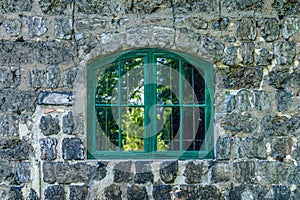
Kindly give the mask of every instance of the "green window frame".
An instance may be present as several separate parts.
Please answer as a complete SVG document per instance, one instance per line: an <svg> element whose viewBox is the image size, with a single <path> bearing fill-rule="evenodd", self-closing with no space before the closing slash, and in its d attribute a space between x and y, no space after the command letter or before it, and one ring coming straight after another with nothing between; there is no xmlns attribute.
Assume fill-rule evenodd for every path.
<svg viewBox="0 0 300 200"><path fill-rule="evenodd" d="M87 140L88 159L180 159L212 159L214 155L214 142L213 123L214 69L212 64L206 61L184 53L171 50L153 49L147 49L129 50L97 59L87 66ZM127 94L134 87L133 93Z"/></svg>

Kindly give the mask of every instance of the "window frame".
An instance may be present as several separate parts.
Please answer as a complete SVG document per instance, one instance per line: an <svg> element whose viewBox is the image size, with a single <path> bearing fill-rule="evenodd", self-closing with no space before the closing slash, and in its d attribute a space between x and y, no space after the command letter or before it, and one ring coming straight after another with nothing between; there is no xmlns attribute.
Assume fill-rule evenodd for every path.
<svg viewBox="0 0 300 200"><path fill-rule="evenodd" d="M145 48L147 49L128 50L124 51L97 59L87 66L87 134L87 155L88 159L99 159L103 160L120 159L164 159L177 159L181 160L192 159L212 159L214 156L214 150L213 115L214 79L214 69L212 64L206 61L188 54L176 51L151 48ZM205 83L205 134L205 150L189 151L185 150L175 151L152 151L155 150L151 141L150 143L150 150L142 152L130 151L110 151L96 150L95 146L96 140L96 127L97 119L95 110L95 97L97 74L96 72L99 68L104 67L118 60L137 57L138 54L143 55L147 54L154 59L154 54L160 54L167 55L167 58L174 58L179 60L183 60L188 63L201 70L202 70ZM154 73L149 75L156 79L156 68ZM182 115L180 118L180 125L182 120ZM183 106L179 103L181 108ZM180 115L183 114L181 110ZM151 60L147 62L151 63Z"/></svg>

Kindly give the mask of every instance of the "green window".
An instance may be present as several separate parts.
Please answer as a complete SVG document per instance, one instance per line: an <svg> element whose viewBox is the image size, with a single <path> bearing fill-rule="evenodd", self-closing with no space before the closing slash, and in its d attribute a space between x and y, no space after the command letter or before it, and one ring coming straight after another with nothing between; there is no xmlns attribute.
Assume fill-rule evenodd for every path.
<svg viewBox="0 0 300 200"><path fill-rule="evenodd" d="M87 77L88 95L88 159L190 159L213 158L213 81L214 77L213 66L207 62L184 53L155 49L141 49L137 50L126 51L99 59L89 65Z"/></svg>

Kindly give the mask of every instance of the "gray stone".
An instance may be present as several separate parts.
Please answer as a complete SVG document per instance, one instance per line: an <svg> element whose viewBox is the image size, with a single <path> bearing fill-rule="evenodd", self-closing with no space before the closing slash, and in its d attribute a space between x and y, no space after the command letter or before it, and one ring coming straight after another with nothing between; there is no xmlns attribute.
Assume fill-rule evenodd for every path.
<svg viewBox="0 0 300 200"><path fill-rule="evenodd" d="M298 32L299 28L299 18L285 18L282 22L282 26L281 30L283 38L288 39L292 36L294 35Z"/></svg>
<svg viewBox="0 0 300 200"><path fill-rule="evenodd" d="M207 185L203 186L200 186L198 187L199 195L198 199L202 199L205 200L203 199L212 200L220 200L221 198L221 193L219 189L214 185Z"/></svg>
<svg viewBox="0 0 300 200"><path fill-rule="evenodd" d="M254 53L255 47L253 42L244 42L242 45L241 51L242 51L243 64L247 65L249 64L253 64L254 62Z"/></svg>
<svg viewBox="0 0 300 200"><path fill-rule="evenodd" d="M289 186L281 185L272 185L271 192L272 190L271 195L272 193L272 199L276 200L289 199L290 199L291 191L290 193L290 188Z"/></svg>
<svg viewBox="0 0 300 200"><path fill-rule="evenodd" d="M69 200L83 200L87 199L88 195L88 187L85 185L71 185L70 188L70 193Z"/></svg>
<svg viewBox="0 0 300 200"><path fill-rule="evenodd" d="M269 42L277 40L279 38L280 32L279 26L278 22L276 18L266 18L264 19L263 20L260 29L260 34L265 40L265 41Z"/></svg>
<svg viewBox="0 0 300 200"><path fill-rule="evenodd" d="M14 19L6 19L3 24L4 28L6 29L6 33L11 35L11 36L15 37L19 35L21 31L22 23L20 20Z"/></svg>
<svg viewBox="0 0 300 200"><path fill-rule="evenodd" d="M217 140L216 149L217 147L217 152L216 159L219 160L229 160L231 155L231 139L230 137L226 137L224 138L220 138Z"/></svg>
<svg viewBox="0 0 300 200"><path fill-rule="evenodd" d="M60 80L60 71L58 66L48 66L46 72L45 76L46 82L46 87L53 88L57 88L58 85Z"/></svg>
<svg viewBox="0 0 300 200"><path fill-rule="evenodd" d="M258 177L259 175L261 179L260 182L264 183L275 184L283 184L287 182L290 168L290 165L286 163L275 161L258 161L256 164L257 168L256 172Z"/></svg>
<svg viewBox="0 0 300 200"><path fill-rule="evenodd" d="M294 166L290 167L288 177L288 183L290 184L294 184L298 186L299 186L300 182L300 168L299 164L300 164L299 162L297 162L297 166ZM288 173L288 171L286 171L284 172Z"/></svg>
<svg viewBox="0 0 300 200"><path fill-rule="evenodd" d="M257 138L251 137L243 138L235 137L233 140L233 147L232 152L234 160L235 159L249 158L266 159L267 155L267 151L265 142L266 141L261 138Z"/></svg>
<svg viewBox="0 0 300 200"><path fill-rule="evenodd" d="M259 54L257 60L258 58L257 63L257 65L264 66L271 65L274 55L270 53L270 51L265 48L261 48L263 49L260 49Z"/></svg>
<svg viewBox="0 0 300 200"><path fill-rule="evenodd" d="M255 181L255 162L253 161L239 161L233 163L233 174L235 181L237 181L239 183L254 183Z"/></svg>
<svg viewBox="0 0 300 200"><path fill-rule="evenodd" d="M255 131L257 127L257 119L250 114L241 114L237 112L233 112L229 114L222 120L221 124L224 129L233 132L233 133L238 132L250 133Z"/></svg>
<svg viewBox="0 0 300 200"><path fill-rule="evenodd" d="M130 182L133 178L133 173L131 172L132 162L130 161L126 161L128 162L121 162L116 164L114 168L114 182L117 183L126 183Z"/></svg>
<svg viewBox="0 0 300 200"><path fill-rule="evenodd" d="M153 188L153 196L154 200L162 200L171 199L171 194L170 196L171 190L171 186L169 185L154 185Z"/></svg>
<svg viewBox="0 0 300 200"><path fill-rule="evenodd" d="M277 111L280 112L289 110L292 97L290 93L284 90L276 90L275 93L275 100L277 108Z"/></svg>
<svg viewBox="0 0 300 200"><path fill-rule="evenodd" d="M190 18L190 25L195 28L198 29L202 29L206 30L208 27L208 22L202 18L198 17L192 17L194 18Z"/></svg>
<svg viewBox="0 0 300 200"><path fill-rule="evenodd" d="M175 192L174 196L175 196L174 200L188 199L187 200L193 199L198 196L197 192L197 188L193 184L189 185L185 184L187 185L180 185L180 186Z"/></svg>
<svg viewBox="0 0 300 200"><path fill-rule="evenodd" d="M16 139L10 139L4 138L0 140L0 156L1 160L13 160L17 161L22 160L27 160L29 159L29 155L33 150L32 146L26 142L22 140Z"/></svg>
<svg viewBox="0 0 300 200"><path fill-rule="evenodd" d="M0 75L1 73L0 82L0 88L3 87L3 88L16 87L20 84L21 78L21 76L20 67L14 66L9 67L5 66L0 66Z"/></svg>
<svg viewBox="0 0 300 200"><path fill-rule="evenodd" d="M224 48L225 48L224 44L220 41L218 39L207 36L205 36L201 42L201 48L202 48L204 52L206 52L212 56L215 61L216 61L220 60L223 54Z"/></svg>
<svg viewBox="0 0 300 200"><path fill-rule="evenodd" d="M30 73L29 74L29 83L30 87L37 89L43 87L44 78L45 72L43 70L35 69L31 69Z"/></svg>
<svg viewBox="0 0 300 200"><path fill-rule="evenodd" d="M222 75L222 80L225 88L230 89L239 89L246 88L248 89L253 88L257 88L259 87L262 80L263 74L263 68L259 66L255 66L255 67L251 66L247 67L237 66L239 67L232 67L223 69L225 70L220 70Z"/></svg>
<svg viewBox="0 0 300 200"><path fill-rule="evenodd" d="M211 170L211 182L213 183L217 183L226 182L230 180L231 178L231 168L229 163L227 162L219 162L215 161L212 163Z"/></svg>
<svg viewBox="0 0 300 200"><path fill-rule="evenodd" d="M56 138L42 138L44 139L40 139L39 144L40 142L41 152L41 159L44 160L55 160L57 156L56 146L57 144Z"/></svg>
<svg viewBox="0 0 300 200"><path fill-rule="evenodd" d="M187 49L191 50L192 49L196 51L199 47L201 39L200 35L197 33L191 30L189 30L186 28L181 28L177 30L176 38L176 45L181 48L183 49ZM189 44L189 46L186 45Z"/></svg>
<svg viewBox="0 0 300 200"><path fill-rule="evenodd" d="M44 14L51 15L65 15L70 14L72 13L68 13L68 8L71 7L72 0L39 0L38 2L41 9Z"/></svg>
<svg viewBox="0 0 300 200"><path fill-rule="evenodd" d="M149 14L153 13L160 9L161 8L171 7L171 3L170 2L166 0L154 1L140 0L136 0L138 1L128 1L126 7L126 12L128 13Z"/></svg>
<svg viewBox="0 0 300 200"><path fill-rule="evenodd" d="M286 136L288 133L289 128L288 128L290 125L289 119L287 117L283 116L275 116L267 115L265 116L264 116L261 122L262 132L264 135L273 136Z"/></svg>
<svg viewBox="0 0 300 200"><path fill-rule="evenodd" d="M44 182L48 182L46 183L52 184L56 182L60 184L83 183L81 182L88 183L89 183L89 181L95 180L99 181L106 177L106 165L100 162L97 162L99 163L93 165L89 165L85 163L80 163L70 164L66 162L44 162L42 167L43 177Z"/></svg>
<svg viewBox="0 0 300 200"><path fill-rule="evenodd" d="M295 45L293 42L285 41L278 41L274 42L274 53L277 65L288 65L293 63L295 56Z"/></svg>
<svg viewBox="0 0 300 200"><path fill-rule="evenodd" d="M50 115L45 115L47 116L42 116L40 120L39 128L40 128L42 133L46 136L54 134L58 134L58 133L60 130L59 121L58 117L53 117Z"/></svg>
<svg viewBox="0 0 300 200"><path fill-rule="evenodd" d="M236 11L260 11L263 7L265 3L264 1L256 0L223 0L221 1L224 6L228 11L230 15L231 13L229 12Z"/></svg>
<svg viewBox="0 0 300 200"><path fill-rule="evenodd" d="M252 99L254 107L258 110L265 111L265 110L269 110L270 108L271 99L269 94L265 91L254 90L253 93Z"/></svg>
<svg viewBox="0 0 300 200"><path fill-rule="evenodd" d="M251 106L249 98L250 92L247 90L243 89L243 90L238 91L237 96L237 101L238 109L243 112L243 111L247 111L251 110Z"/></svg>
<svg viewBox="0 0 300 200"><path fill-rule="evenodd" d="M203 165L201 164L194 164L194 162L188 162L186 165L184 172L185 180L186 183L191 184L200 183L202 181L203 173Z"/></svg>
<svg viewBox="0 0 300 200"><path fill-rule="evenodd" d="M174 182L175 179L177 175L176 176L178 169L178 161L165 161L161 163L160 170L160 176L161 180L165 182L166 183L170 183Z"/></svg>
<svg viewBox="0 0 300 200"><path fill-rule="evenodd" d="M1 163L0 161L0 181L2 182L6 182L11 184L16 182L15 179L16 179L15 174L15 167L12 163L8 162L6 162L2 161Z"/></svg>
<svg viewBox="0 0 300 200"><path fill-rule="evenodd" d="M300 14L299 9L300 6L298 1L296 0L288 0L290 1L284 0L274 0L273 4L272 5L273 9L275 10L278 15L296 15L296 16Z"/></svg>
<svg viewBox="0 0 300 200"><path fill-rule="evenodd" d="M287 68L282 68L276 67L270 72L269 73L269 77L268 81L269 85L270 85L276 88L277 89L281 89L285 88L288 84L292 76L289 72L289 69Z"/></svg>
<svg viewBox="0 0 300 200"><path fill-rule="evenodd" d="M78 68L76 67L74 68L68 69L65 74L64 76L63 83L63 87L72 88L74 87L74 83L76 79Z"/></svg>
<svg viewBox="0 0 300 200"><path fill-rule="evenodd" d="M30 167L31 167L29 162L19 162L17 163L16 164L16 179L17 183L21 184L22 183L26 183L30 181L31 175L31 171Z"/></svg>
<svg viewBox="0 0 300 200"><path fill-rule="evenodd" d="M22 186L12 186L10 189L9 193L9 197L8 200L21 200L25 199L23 197L22 189Z"/></svg>
<svg viewBox="0 0 300 200"><path fill-rule="evenodd" d="M82 141L81 142L80 138L64 138L62 142L62 147L63 159L66 160L83 160L84 158L84 149Z"/></svg>
<svg viewBox="0 0 300 200"><path fill-rule="evenodd" d="M28 200L39 200L39 198L35 190L31 188L30 191L28 198Z"/></svg>
<svg viewBox="0 0 300 200"><path fill-rule="evenodd" d="M118 16L119 12L125 12L123 11L121 6L123 5L122 1L118 0L113 2L113 3L109 1L101 0L96 1L92 0L83 1L81 0L76 0L76 1L75 5L79 13L87 14L87 15L91 14L95 14L107 16Z"/></svg>
<svg viewBox="0 0 300 200"><path fill-rule="evenodd" d="M223 58L222 60L223 64L227 65L228 66L236 66L238 64L237 57L237 52L238 48L237 46L234 46L226 48L225 52L226 54Z"/></svg>
<svg viewBox="0 0 300 200"><path fill-rule="evenodd" d="M13 115L3 115L0 120L0 135L5 136L3 137L19 136L19 121L17 117Z"/></svg>
<svg viewBox="0 0 300 200"><path fill-rule="evenodd" d="M228 18L224 17L225 18L221 18L217 21L213 22L212 27L213 29L218 31L222 31L226 30L227 26L228 26L229 20Z"/></svg>
<svg viewBox="0 0 300 200"><path fill-rule="evenodd" d="M104 193L105 196L107 200L122 200L122 196L121 198L122 192L119 186L114 184L111 185L105 188Z"/></svg>
<svg viewBox="0 0 300 200"><path fill-rule="evenodd" d="M63 116L62 121L62 129L63 133L70 134L75 134L74 131L75 124L73 116L73 114L70 110L66 115Z"/></svg>
<svg viewBox="0 0 300 200"><path fill-rule="evenodd" d="M274 138L270 139L266 139L266 142L270 144L271 148L271 157L275 160L281 161L282 163L286 157L287 156L291 154L293 142L292 138Z"/></svg>
<svg viewBox="0 0 300 200"><path fill-rule="evenodd" d="M300 142L297 142L297 143L292 153L292 156L295 160L300 161Z"/></svg>
<svg viewBox="0 0 300 200"><path fill-rule="evenodd" d="M292 75L292 77L290 81L290 86L293 88L300 88L300 68L296 68L291 75Z"/></svg>
<svg viewBox="0 0 300 200"><path fill-rule="evenodd" d="M38 94L38 104L41 105L63 105L68 106L73 105L74 93L70 91L71 92L66 91L62 92L54 91L53 92L47 91L40 91Z"/></svg>
<svg viewBox="0 0 300 200"><path fill-rule="evenodd" d="M151 163L146 161L138 161L135 163L136 173L134 177L134 182L138 184L153 183L154 177L154 176L151 170Z"/></svg>
<svg viewBox="0 0 300 200"><path fill-rule="evenodd" d="M231 185L230 189L229 190L229 199L239 200L250 199L255 199L262 200L267 198L268 189L266 186L262 185L255 185L245 184L241 184L239 185Z"/></svg>
<svg viewBox="0 0 300 200"><path fill-rule="evenodd" d="M63 39L70 40L72 37L74 31L73 28L73 20L71 19L60 18L56 18L55 20L54 29L54 33L55 37L59 39Z"/></svg>
<svg viewBox="0 0 300 200"><path fill-rule="evenodd" d="M132 185L133 186L129 186L127 190L127 196L128 200L147 200L149 199L147 191L145 187L144 186Z"/></svg>
<svg viewBox="0 0 300 200"><path fill-rule="evenodd" d="M237 37L242 40L255 40L256 36L257 36L256 23L254 19L252 18L244 18L240 19L238 24L237 31Z"/></svg>
<svg viewBox="0 0 300 200"><path fill-rule="evenodd" d="M45 200L60 200L65 199L65 193L63 187L60 185L54 185L47 187L47 188L44 192Z"/></svg>
<svg viewBox="0 0 300 200"><path fill-rule="evenodd" d="M30 16L27 21L29 32L29 37L38 37L44 35L47 31L48 30L46 26L45 21L41 16Z"/></svg>
<svg viewBox="0 0 300 200"><path fill-rule="evenodd" d="M192 12L195 13L201 12L210 13L218 13L218 3L214 1L205 0L201 1L188 0L186 1L175 1L173 6L174 12L174 14L187 14Z"/></svg>
<svg viewBox="0 0 300 200"><path fill-rule="evenodd" d="M32 9L33 0L17 0L19 1L11 0L7 0L5 1L1 1L0 4L0 13L4 14L7 13L16 13L24 11L31 11Z"/></svg>

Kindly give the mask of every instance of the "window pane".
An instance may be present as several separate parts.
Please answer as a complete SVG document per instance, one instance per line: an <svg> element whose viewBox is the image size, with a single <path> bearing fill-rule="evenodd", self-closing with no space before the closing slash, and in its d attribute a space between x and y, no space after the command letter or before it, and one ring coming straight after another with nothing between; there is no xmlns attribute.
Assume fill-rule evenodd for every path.
<svg viewBox="0 0 300 200"><path fill-rule="evenodd" d="M117 124L118 119L117 112L114 112L116 111L111 109L115 109L117 108L107 107L96 107L97 122L96 131L96 149L99 150L108 150L106 151L113 150L117 150L118 148L118 141L119 143L118 137L119 133L118 126L118 122Z"/></svg>
<svg viewBox="0 0 300 200"><path fill-rule="evenodd" d="M204 108L194 107L184 107L182 117L183 117L182 121L183 125L183 136L182 134L183 142L183 150L193 151L194 150L203 150L204 146L205 131L205 127Z"/></svg>
<svg viewBox="0 0 300 200"><path fill-rule="evenodd" d="M120 62L121 70L121 103L124 104L134 104L143 105L144 103L144 62L143 58L132 58L130 59L123 60Z"/></svg>
<svg viewBox="0 0 300 200"><path fill-rule="evenodd" d="M122 108L122 150L125 151L143 151L144 149L144 108L136 107L129 107L125 108Z"/></svg>
<svg viewBox="0 0 300 200"><path fill-rule="evenodd" d="M96 89L96 96L95 94L96 101L95 99L96 104L105 104L116 103L117 101L117 97L116 95L112 96L113 93L117 95L118 89L118 64L119 63L115 62L106 67L103 67L97 70L97 75L98 79Z"/></svg>
<svg viewBox="0 0 300 200"><path fill-rule="evenodd" d="M157 150L160 151L174 151L172 150L179 151L180 149L180 142L179 144L180 136L179 130L180 122L180 111L179 113L180 108L178 107L157 107Z"/></svg>
<svg viewBox="0 0 300 200"><path fill-rule="evenodd" d="M179 84L178 71L179 67L178 60L175 59L158 57L157 59L156 57L157 69L157 90L156 88L157 96L157 104L163 105L164 104L178 104L179 102L178 97L179 99Z"/></svg>
<svg viewBox="0 0 300 200"><path fill-rule="evenodd" d="M205 103L205 82L202 76L203 73L201 71L190 64L186 62L182 62L182 75L186 79L182 81L182 90L183 94L182 95L183 99L183 103L188 104L201 104Z"/></svg>

